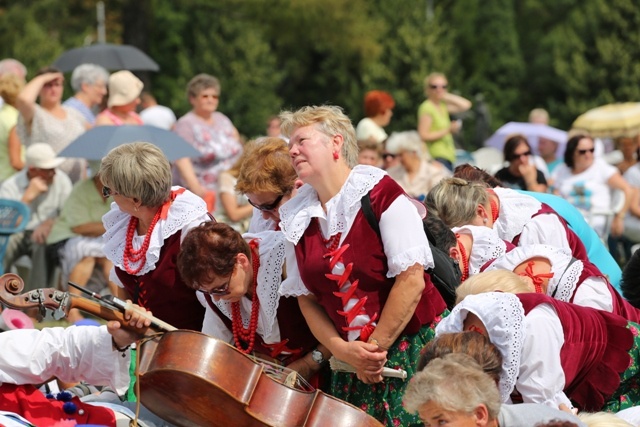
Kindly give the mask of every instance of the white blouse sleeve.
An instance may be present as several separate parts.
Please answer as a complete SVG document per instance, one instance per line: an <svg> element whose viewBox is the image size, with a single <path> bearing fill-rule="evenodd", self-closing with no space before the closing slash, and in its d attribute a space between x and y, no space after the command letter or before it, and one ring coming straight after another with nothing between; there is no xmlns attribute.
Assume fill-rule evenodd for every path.
<svg viewBox="0 0 640 427"><path fill-rule="evenodd" d="M66 382L86 381L95 385L109 385L122 395L127 390L129 383L129 370L130 356L128 350L123 358L120 352L113 349L111 336L107 331L106 326L96 327L80 327L72 326L67 328L21 329L0 333L0 382L14 384L35 384L44 382L55 376Z"/></svg>
<svg viewBox="0 0 640 427"><path fill-rule="evenodd" d="M560 321L554 309L549 304L541 304L530 311L525 318L524 325L526 329L525 340L523 346L519 374L515 387L520 392L524 403L539 403L556 408L564 402L570 409L573 405L563 391L565 384L565 376L561 364L560 354L564 341L564 332Z"/></svg>
<svg viewBox="0 0 640 427"><path fill-rule="evenodd" d="M414 264L419 263L425 268L434 267L433 258L420 216L416 208L406 196L400 196L392 203L386 211L382 213L380 220L380 231L385 254L387 258L388 266L387 277L394 277L406 270Z"/></svg>
<svg viewBox="0 0 640 427"><path fill-rule="evenodd" d="M534 217L525 225L520 236L518 246L525 246L533 244L543 244L571 250L567 237L567 233L565 227L557 216L553 214L542 214Z"/></svg>
<svg viewBox="0 0 640 427"><path fill-rule="evenodd" d="M285 240L285 263L284 268L286 273L286 277L283 281L279 289L280 296L291 297L297 297L303 295L310 295L312 294L302 281L298 268L297 261L295 254L295 248L293 244L287 240Z"/></svg>
<svg viewBox="0 0 640 427"><path fill-rule="evenodd" d="M609 312L613 312L613 298L605 279L600 277L589 277L577 289L574 296L573 303L580 306L593 308Z"/></svg>

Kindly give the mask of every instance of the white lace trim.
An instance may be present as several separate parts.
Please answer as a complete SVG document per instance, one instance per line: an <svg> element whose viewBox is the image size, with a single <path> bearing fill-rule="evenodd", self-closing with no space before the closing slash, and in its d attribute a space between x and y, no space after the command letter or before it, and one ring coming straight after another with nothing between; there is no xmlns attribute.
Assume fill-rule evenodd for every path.
<svg viewBox="0 0 640 427"><path fill-rule="evenodd" d="M525 333L524 318L524 308L516 295L498 292L491 292L475 295L469 295L463 301L453 308L450 315L444 318L438 325L436 329L436 335L463 331L463 323L469 312L475 314L483 323L488 333L490 342L496 346L500 352L503 359L499 385L500 394L503 403L508 402L511 394L514 389L519 372L522 348L524 344Z"/></svg>
<svg viewBox="0 0 640 427"><path fill-rule="evenodd" d="M499 216L493 227L502 239L512 242L515 237L521 233L525 225L530 221L532 216L538 212L542 206L541 202L534 198L520 193L514 190L496 187L494 190L500 201Z"/></svg>
<svg viewBox="0 0 640 427"><path fill-rule="evenodd" d="M568 249L539 244L534 244L521 247L516 247L492 263L489 269L493 270L502 269L513 271L517 266L530 259L537 257L545 258L549 260L553 277L549 279L546 295L552 296L555 291L554 299L566 302L570 301L575 291L576 287L584 266L581 260L576 260L569 266L573 258L571 253Z"/></svg>
<svg viewBox="0 0 640 427"><path fill-rule="evenodd" d="M388 270L386 275L388 278L392 278L407 270L410 267L417 263L423 266L424 269L432 268L435 266L433 256L428 246L423 247L416 247L408 249L401 253L387 260Z"/></svg>
<svg viewBox="0 0 640 427"><path fill-rule="evenodd" d="M277 320L277 311L279 304L280 296L278 292L282 281L282 272L285 256L285 242L282 233L275 231L266 231L254 234L247 233L242 236L247 242L255 238L259 239L259 247L260 265L258 271L258 280L257 293L260 303L258 319L257 333L263 338L266 343L273 343L279 339L272 337ZM241 315L244 327L248 329L251 313L252 303L249 298L241 298ZM224 300L214 301L214 303L226 317L232 320L231 303Z"/></svg>
<svg viewBox="0 0 640 427"><path fill-rule="evenodd" d="M328 226L328 235L332 236L340 232L346 235L349 218L353 219L361 208L360 199L375 187L387 173L379 168L369 166L359 165L354 167L340 191L326 203L326 215L322 208L315 189L306 183L298 191L296 195L280 207L281 227L282 231L288 240L294 244L298 243L310 223L312 218L317 217L327 218Z"/></svg>
<svg viewBox="0 0 640 427"><path fill-rule="evenodd" d="M182 194L178 195L169 208L167 220L159 220L153 230L146 256L145 266L135 275L141 276L155 269L165 240L184 228L197 219L207 215L206 203L202 199L186 189ZM123 258L126 242L126 235L131 216L121 210L114 201L110 211L103 216L102 220L106 231L103 236L105 242L104 249L105 256L117 267L124 270L124 263ZM134 249L139 249L144 241L144 235L140 236L135 232L132 244ZM181 187L175 186L171 190L176 190Z"/></svg>
<svg viewBox="0 0 640 427"><path fill-rule="evenodd" d="M451 229L455 233L461 233L470 234L473 239L472 247L469 257L469 274L474 275L480 273L481 268L488 262L497 258L506 253L506 243L500 238L495 230L491 228L483 226L466 225L462 227L458 227Z"/></svg>

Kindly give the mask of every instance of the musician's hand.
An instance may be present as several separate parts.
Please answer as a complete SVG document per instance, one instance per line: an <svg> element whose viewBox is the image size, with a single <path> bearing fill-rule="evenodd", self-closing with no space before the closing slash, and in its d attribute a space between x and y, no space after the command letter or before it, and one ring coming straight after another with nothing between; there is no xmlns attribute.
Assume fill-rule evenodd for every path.
<svg viewBox="0 0 640 427"><path fill-rule="evenodd" d="M124 313L124 317L127 321L130 326L138 328L148 327L150 324L150 318L153 314L151 312L140 306L131 302L131 300L126 300L127 305Z"/></svg>
<svg viewBox="0 0 640 427"><path fill-rule="evenodd" d="M121 327L120 322L114 320L107 323L107 330L112 336L115 343L118 347L123 348L135 342L138 336L135 332L129 331Z"/></svg>
<svg viewBox="0 0 640 427"><path fill-rule="evenodd" d="M382 381L381 373L387 360L386 358L387 352L379 348L377 345L360 341L345 342L338 350L335 355L335 357L353 366L356 370L357 377L362 381L368 384L374 383Z"/></svg>

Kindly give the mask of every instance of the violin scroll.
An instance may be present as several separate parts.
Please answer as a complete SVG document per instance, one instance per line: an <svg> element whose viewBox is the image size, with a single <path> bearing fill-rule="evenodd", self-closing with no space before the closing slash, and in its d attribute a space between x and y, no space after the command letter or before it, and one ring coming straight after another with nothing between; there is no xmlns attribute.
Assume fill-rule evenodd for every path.
<svg viewBox="0 0 640 427"><path fill-rule="evenodd" d="M6 273L0 277L0 287L5 290L12 295L16 295L20 293L24 288L24 282L22 278L16 274L10 273Z"/></svg>

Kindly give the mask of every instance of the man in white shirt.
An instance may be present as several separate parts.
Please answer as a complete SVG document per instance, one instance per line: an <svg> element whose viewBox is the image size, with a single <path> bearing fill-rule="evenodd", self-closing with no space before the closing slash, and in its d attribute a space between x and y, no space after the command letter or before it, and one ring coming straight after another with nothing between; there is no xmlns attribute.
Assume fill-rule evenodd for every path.
<svg viewBox="0 0 640 427"><path fill-rule="evenodd" d="M52 257L47 254L46 247L46 239L53 225L54 221L71 192L72 184L68 176L56 168L66 159L57 157L50 145L45 143L36 143L27 148L25 168L4 181L0 186L0 198L22 201L30 208L30 217L25 230L14 234L10 237L7 247L4 260L5 272L9 269L17 259L24 255L31 256L32 265L25 290L30 290L49 286L54 266Z"/></svg>

